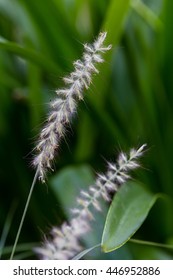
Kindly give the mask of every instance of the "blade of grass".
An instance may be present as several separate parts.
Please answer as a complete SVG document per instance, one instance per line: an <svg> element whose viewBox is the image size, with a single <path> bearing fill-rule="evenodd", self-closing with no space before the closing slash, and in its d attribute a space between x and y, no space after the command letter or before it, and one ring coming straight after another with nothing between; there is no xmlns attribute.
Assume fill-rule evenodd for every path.
<svg viewBox="0 0 173 280"><path fill-rule="evenodd" d="M104 125L112 136L113 138L117 139L117 135L120 142L121 134L121 130L118 129L114 121L107 112L104 108L106 93L111 76L111 70L110 63L112 55L112 52L108 52L110 53L105 55L105 61L107 62L100 66L100 70L101 74L96 77L94 77L93 86L91 86L90 94L87 95L89 105L98 118ZM106 44L112 44L114 48L118 43L123 29L123 25L128 13L128 10L130 6L130 0L118 0L116 1L111 1L106 12L106 14L102 24L101 29L102 30L107 32ZM82 139L82 136L79 137Z"/></svg>
<svg viewBox="0 0 173 280"><path fill-rule="evenodd" d="M43 100L42 87L41 72L40 68L36 65L32 63L29 62L28 65L28 82L29 92L28 99L30 107L30 111L31 127L37 127L37 125L41 122L41 118L43 111Z"/></svg>
<svg viewBox="0 0 173 280"><path fill-rule="evenodd" d="M41 0L37 1L33 0L22 2L26 7L32 17L32 19L37 27L44 40L47 40L50 54L54 57L55 61L64 67L68 67L69 65L67 59L67 55L68 53L68 58L74 60L76 53L76 48L72 47L70 36L70 32L64 28L63 23L64 20L62 18L61 25L58 21L58 18L61 16L58 10L52 1L46 1L43 6ZM67 23L65 27L67 28Z"/></svg>
<svg viewBox="0 0 173 280"><path fill-rule="evenodd" d="M118 0L116 1L112 0L110 3L103 22L101 28L101 30L103 30L107 31L107 35L105 44L110 45L108 44L112 44L113 47L111 52L110 50L109 53L105 54L105 59L106 63L105 63L100 66L100 70L102 77L102 79L100 79L100 75L96 76L94 80L93 81L94 88L96 88L97 89L96 94L90 94L89 98L95 105L95 106L99 107L104 105L104 97L106 93L106 90L110 81L111 74L111 70L110 63L112 57L112 53L113 49L117 46L118 43L123 30L123 26L129 10L130 5L130 1L128 0ZM91 87L91 91L96 90Z"/></svg>
<svg viewBox="0 0 173 280"><path fill-rule="evenodd" d="M17 245L16 250L16 252L19 252L28 251L35 247L37 247L40 245L37 243L22 243L24 244L20 243L22 244ZM5 246L3 250L2 255L7 255L11 253L13 246Z"/></svg>
<svg viewBox="0 0 173 280"><path fill-rule="evenodd" d="M60 75L61 71L62 71L59 66L39 53L31 49L24 47L18 45L17 43L11 42L1 37L0 38L0 49L5 49L3 50L9 51L15 54L20 56L20 57L24 58L33 62L42 68L47 72L49 73L53 73L57 75Z"/></svg>
<svg viewBox="0 0 173 280"><path fill-rule="evenodd" d="M21 230L22 229L25 218L28 208L30 202L34 187L38 178L38 169L37 169L34 177L33 180L29 193L27 199L24 209L21 220L19 226L16 236L13 247L10 257L10 260L12 260L15 252L18 241L20 236Z"/></svg>
<svg viewBox="0 0 173 280"><path fill-rule="evenodd" d="M140 0L132 0L131 3L131 7L147 22L155 32L159 32L163 30L163 24L161 20L159 18L145 3Z"/></svg>
<svg viewBox="0 0 173 280"><path fill-rule="evenodd" d="M4 246L11 226L15 211L16 211L17 204L15 200L11 206L11 207L8 214L5 222L4 225L0 240L0 260L3 253Z"/></svg>

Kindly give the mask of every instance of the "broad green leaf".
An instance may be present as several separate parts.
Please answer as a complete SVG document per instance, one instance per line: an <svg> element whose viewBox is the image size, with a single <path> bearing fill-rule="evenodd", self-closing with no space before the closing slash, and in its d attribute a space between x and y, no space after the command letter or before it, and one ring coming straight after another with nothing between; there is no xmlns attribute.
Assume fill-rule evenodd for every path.
<svg viewBox="0 0 173 280"><path fill-rule="evenodd" d="M91 169L89 166L85 165L81 165L79 166L69 166L61 170L57 175L53 176L53 177L50 183L51 186L53 191L58 199L60 199L61 203L64 207L65 208L67 217L70 218L71 214L71 210L70 209L75 206L76 202L76 198L79 196L80 190L84 189L90 185L94 182L93 174Z"/></svg>
<svg viewBox="0 0 173 280"><path fill-rule="evenodd" d="M158 195L154 195L145 190L140 184L132 182L128 182L120 188L120 189L114 197L113 201L110 207L106 220L102 238L102 248L104 252L109 252L115 250L125 244L141 225L147 216L151 208L157 199Z"/></svg>
<svg viewBox="0 0 173 280"><path fill-rule="evenodd" d="M64 210L68 221L72 216L71 209L77 207L76 200L80 195L80 191L83 190L87 191L89 186L94 183L94 179L93 172L90 166L86 165L80 165L76 166L69 166L63 169L56 175L50 180L50 185L58 200L61 204L61 206ZM92 247L95 243L96 244L100 243L101 237L101 233L103 232L104 222L106 216L107 210L107 206L104 202L102 205L102 212L100 213L95 210L94 215L95 220L93 222L91 226L92 230L86 235L82 237L86 248ZM59 207L58 205L59 209L62 209Z"/></svg>

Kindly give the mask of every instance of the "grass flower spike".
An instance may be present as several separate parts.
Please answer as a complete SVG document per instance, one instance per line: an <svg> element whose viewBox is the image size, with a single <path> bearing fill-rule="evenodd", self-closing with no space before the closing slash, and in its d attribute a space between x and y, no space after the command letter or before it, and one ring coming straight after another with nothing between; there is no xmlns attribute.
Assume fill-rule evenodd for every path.
<svg viewBox="0 0 173 280"><path fill-rule="evenodd" d="M34 168L37 168L38 172L39 179L43 182L45 181L45 175L47 170L52 168L52 162L55 156L55 152L58 148L60 141L64 134L66 125L69 123L77 108L77 101L83 99L83 90L88 89L91 82L93 73L99 73L95 65L98 63L102 63L103 61L101 54L109 50L111 47L110 45L106 47L103 45L106 37L106 33L100 33L96 41L92 45L84 44L84 51L82 59L74 62L74 71L68 76L64 78L65 88L56 91L57 96L54 101L50 103L51 110L49 114L44 128L42 129L36 148L37 153L33 161Z"/></svg>
<svg viewBox="0 0 173 280"><path fill-rule="evenodd" d="M40 134L36 147L35 146L36 154L32 163L36 170L36 171L26 203L20 223L16 236L11 254L10 259L14 259L13 258L16 248L25 217L28 207L33 190L38 177L44 184L46 172L48 169L52 170L52 161L54 160L56 149L57 151L61 139L64 135L66 126L71 120L77 109L77 101L83 99L83 93L84 89L88 89L91 83L92 79L92 74L99 72L96 67L96 63L102 63L103 61L101 54L111 49L111 45L107 46L104 46L104 42L106 37L106 32L102 32L104 33L100 33L97 39L92 45L84 44L84 51L82 59L74 62L74 71L68 76L64 78L65 88L56 91L57 96L54 101L49 104L51 109L46 121L46 123ZM63 226L65 233L68 233L69 227Z"/></svg>
<svg viewBox="0 0 173 280"><path fill-rule="evenodd" d="M80 195L77 199L77 207L74 209L72 209L73 217L69 223L64 222L60 228L54 227L51 232L51 239L46 239L42 247L34 249L37 254L43 259L48 259L52 260L59 259L71 259L81 251L82 249L80 242L83 235L87 233L90 229L90 223L94 218L90 208L94 207L98 211L102 210L101 202L100 200L101 198L107 201L112 200L110 195L116 192L122 184L126 182L130 177L129 172L134 169L140 166L137 160L143 155L144 149L146 145L142 145L139 149L131 149L129 155L124 154L126 153L121 153L118 158L117 163L108 163L108 168L106 174L99 174L94 185L90 186L88 192L84 191L81 191Z"/></svg>

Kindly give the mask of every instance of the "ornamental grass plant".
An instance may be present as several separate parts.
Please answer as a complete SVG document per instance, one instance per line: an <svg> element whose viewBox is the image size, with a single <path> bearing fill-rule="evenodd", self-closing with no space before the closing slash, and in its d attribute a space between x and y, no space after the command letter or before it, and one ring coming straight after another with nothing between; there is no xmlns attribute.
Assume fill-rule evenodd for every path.
<svg viewBox="0 0 173 280"><path fill-rule="evenodd" d="M173 83L171 75L172 71L172 14L173 8L172 1L166 0L117 0L81 1L1 0L0 5L0 152L1 157L0 174L0 259L9 259L30 188L34 177L34 188L21 231L13 259L63 258L106 259L172 259L173 229L172 217L173 209L172 167L173 149L172 145L173 103L172 93ZM124 170L124 176L116 177L116 181L106 180L120 168L120 161L127 161L133 152L146 150L142 143L147 143L147 150L141 158L135 160L136 168L132 170ZM64 233L68 235L73 227L75 250L68 252L64 246L60 247L56 240L64 241ZM78 228L78 216L85 207L86 218L81 221L81 232L74 231ZM105 158L108 163L107 170L105 166ZM105 188L98 188L105 184ZM103 197L109 199L107 203Z"/></svg>

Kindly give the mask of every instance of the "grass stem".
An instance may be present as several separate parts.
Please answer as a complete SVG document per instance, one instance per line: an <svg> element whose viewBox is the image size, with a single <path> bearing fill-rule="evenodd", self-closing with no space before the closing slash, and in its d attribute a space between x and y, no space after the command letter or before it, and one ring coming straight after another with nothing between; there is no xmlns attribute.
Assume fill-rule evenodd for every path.
<svg viewBox="0 0 173 280"><path fill-rule="evenodd" d="M10 260L12 260L15 252L18 241L21 231L24 221L26 214L30 201L33 191L34 187L38 177L38 169L37 169L32 183L28 196L25 206L21 220L19 226L16 236L12 251L11 253Z"/></svg>

